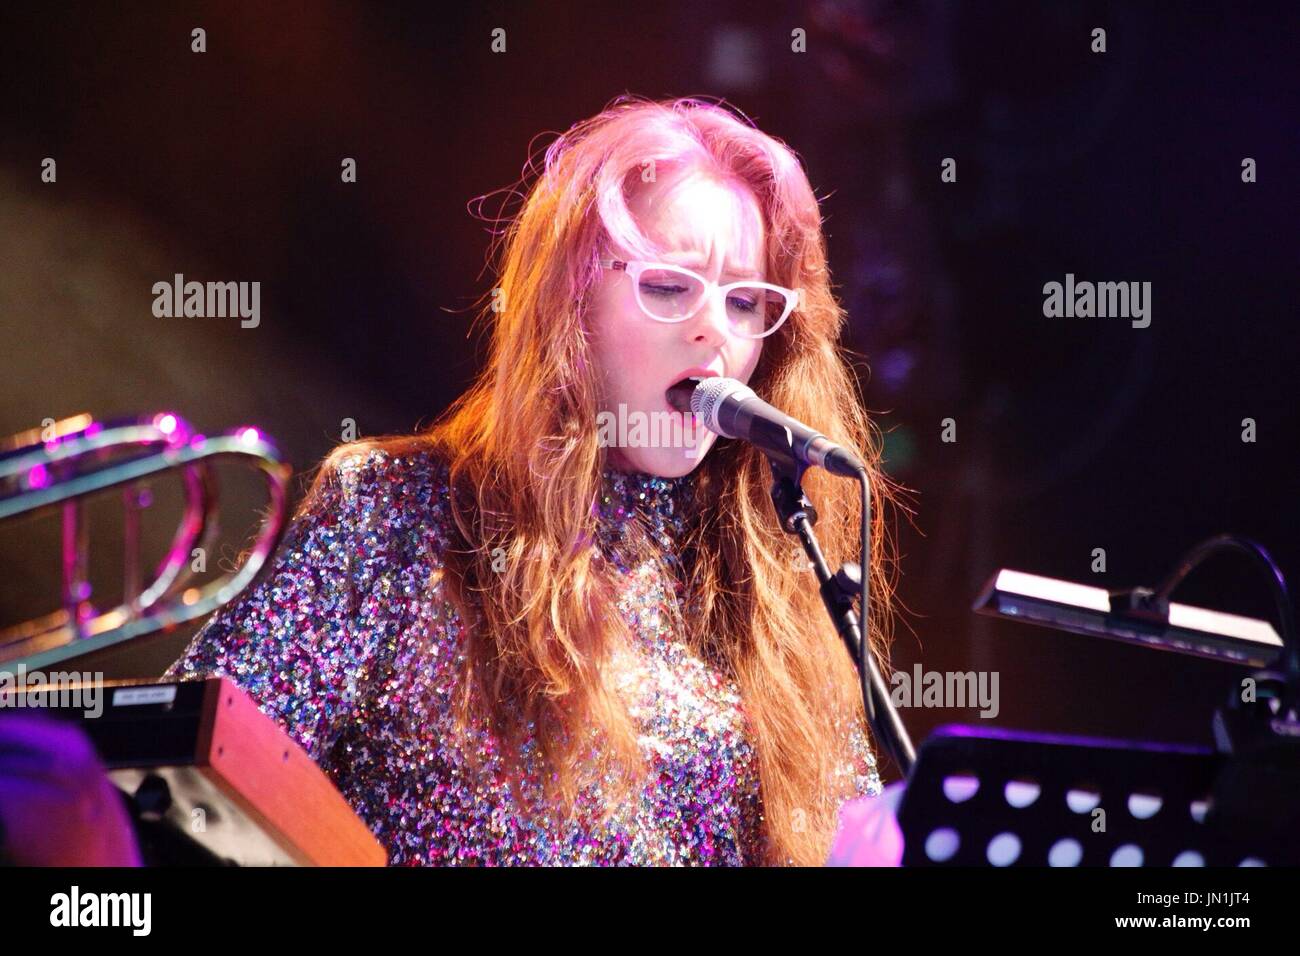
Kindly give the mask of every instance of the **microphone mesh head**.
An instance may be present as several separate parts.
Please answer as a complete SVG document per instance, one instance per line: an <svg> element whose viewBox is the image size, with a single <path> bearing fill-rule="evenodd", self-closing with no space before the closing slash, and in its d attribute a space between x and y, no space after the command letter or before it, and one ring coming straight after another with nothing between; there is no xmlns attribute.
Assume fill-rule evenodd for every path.
<svg viewBox="0 0 1300 956"><path fill-rule="evenodd" d="M747 398L756 396L751 389L734 379L723 377L710 377L702 380L693 393L691 401L692 410L704 423L707 428L724 437L737 437L721 430L716 419L717 411L723 401L729 397Z"/></svg>

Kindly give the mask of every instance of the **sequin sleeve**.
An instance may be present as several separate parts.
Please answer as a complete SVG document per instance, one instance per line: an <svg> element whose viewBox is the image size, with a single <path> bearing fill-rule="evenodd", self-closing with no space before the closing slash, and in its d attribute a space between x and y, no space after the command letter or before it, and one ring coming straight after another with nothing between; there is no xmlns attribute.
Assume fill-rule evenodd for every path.
<svg viewBox="0 0 1300 956"><path fill-rule="evenodd" d="M354 675L371 652L355 629L356 596L353 585L356 523L355 494L369 460L360 455L323 468L316 494L289 524L266 574L234 601L214 614L201 628L178 661L166 673L165 678L199 679L211 676L228 676L249 694L264 712L276 720L316 760L325 742L323 731L339 711L352 703Z"/></svg>
<svg viewBox="0 0 1300 956"><path fill-rule="evenodd" d="M855 796L876 796L882 792L883 786L878 770L877 758L868 738L863 721L855 720L849 732L849 749L851 756L850 761L840 765L839 772L842 778L847 777L848 788Z"/></svg>

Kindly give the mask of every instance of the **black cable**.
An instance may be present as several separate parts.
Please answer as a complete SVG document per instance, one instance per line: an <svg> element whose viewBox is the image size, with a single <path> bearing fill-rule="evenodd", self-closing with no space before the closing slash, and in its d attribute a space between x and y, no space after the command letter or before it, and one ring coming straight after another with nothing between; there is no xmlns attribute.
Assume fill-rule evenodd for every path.
<svg viewBox="0 0 1300 956"><path fill-rule="evenodd" d="M888 691L870 649L870 624L869 583L871 571L869 563L871 477L865 468L860 468L857 473L861 494L860 559L860 608L861 634L858 644L858 667L864 706L869 725L882 738L879 742L891 755L904 778L908 777L915 762L915 751L911 740L896 711L888 706L883 707L883 720L876 707L876 693L881 694L888 702Z"/></svg>

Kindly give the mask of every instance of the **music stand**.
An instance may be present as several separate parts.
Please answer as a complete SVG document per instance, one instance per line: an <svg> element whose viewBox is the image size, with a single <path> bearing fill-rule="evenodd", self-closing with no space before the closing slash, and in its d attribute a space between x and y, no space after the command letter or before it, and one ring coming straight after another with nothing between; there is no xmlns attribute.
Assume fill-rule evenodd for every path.
<svg viewBox="0 0 1300 956"><path fill-rule="evenodd" d="M1285 865L1300 862L1300 848L1295 837L1280 839L1214 813L1216 792L1231 758L1204 748L1037 734L948 724L935 731L921 747L898 813L905 844L902 865L1133 866L1194 866Z"/></svg>

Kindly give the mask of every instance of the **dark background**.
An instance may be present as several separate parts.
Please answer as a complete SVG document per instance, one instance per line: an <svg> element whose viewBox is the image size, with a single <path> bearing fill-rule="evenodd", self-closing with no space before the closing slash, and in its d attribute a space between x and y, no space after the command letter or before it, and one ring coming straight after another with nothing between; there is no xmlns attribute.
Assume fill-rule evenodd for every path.
<svg viewBox="0 0 1300 956"><path fill-rule="evenodd" d="M868 406L888 432L888 471L913 490L914 524L900 517L901 595L911 611L894 647L895 666L999 671L1002 726L1209 743L1209 711L1243 671L1219 664L975 617L969 604L995 569L1009 567L1107 587L1156 583L1185 548L1220 530L1256 537L1293 576L1300 571L1294 359L1297 353L1297 9L1294 3L712 3L439 5L259 4L8 5L0 15L0 309L5 435L86 410L100 419L172 408L208 434L249 422L265 428L301 473L339 441L344 418L366 436L427 425L468 383L484 352L471 307L493 284L486 258L494 217L506 215L529 152L620 94L724 97L801 154L824 208L831 260ZM0 527L0 603L8 621L56 606L58 521L50 518ZM151 285L180 271L188 279L262 282L261 327L242 330L237 319L154 319ZM1126 319L1045 319L1041 288L1070 272L1083 280L1152 282L1152 326L1134 330ZM1243 561L1218 558L1196 574L1179 599L1266 618L1272 609L1263 581ZM121 562L111 501L96 511L95 579L110 596ZM228 558L255 523L256 483L229 477ZM974 711L908 710L903 715L918 742L936 723L974 719ZM160 670L184 642L176 633L152 651ZM153 515L150 535L160 550L172 519ZM58 184L39 181L45 156L58 160ZM340 182L342 158L358 160L358 183ZM958 182L940 182L942 158L957 159ZM1107 29L1107 52L1090 53L1092 28ZM940 442L941 419L957 420L957 443ZM207 30L207 53L190 52L192 28ZM790 31L807 30L807 53L790 52ZM1107 574L1090 571L1094 547L1107 549ZM1242 158L1257 160L1258 182L1241 182ZM506 29L507 52L490 52L492 28ZM1257 420L1258 441L1241 442L1244 417Z"/></svg>

